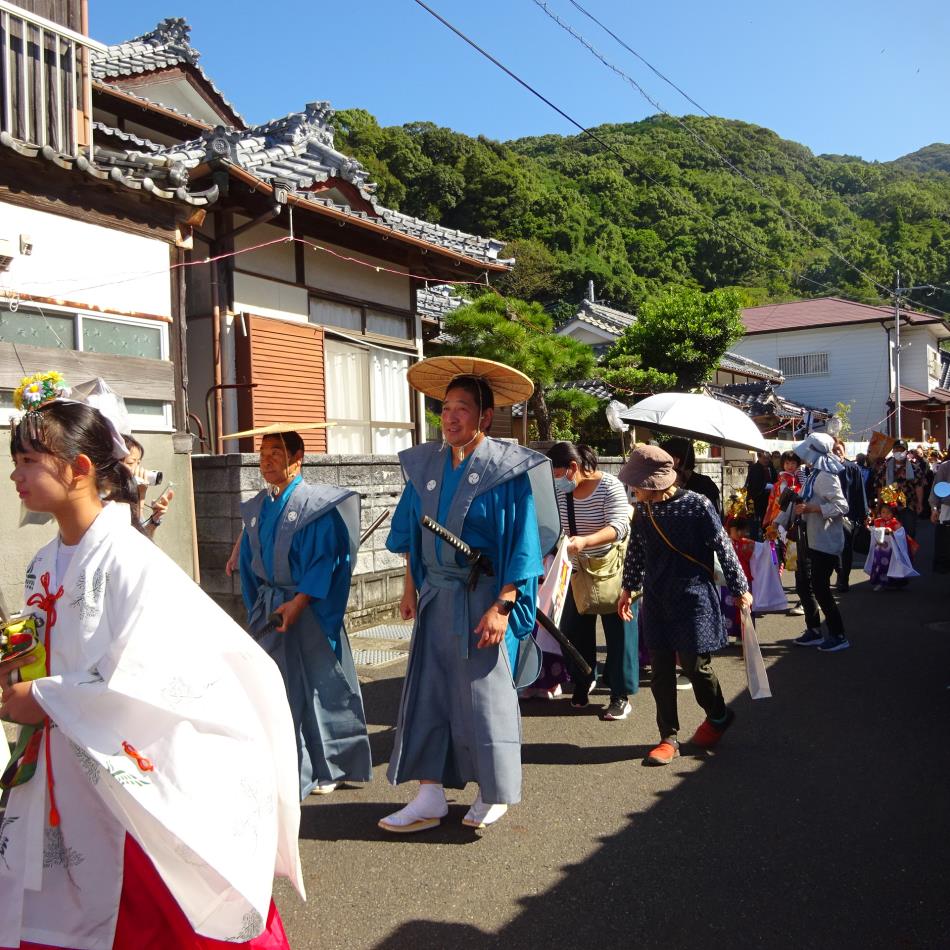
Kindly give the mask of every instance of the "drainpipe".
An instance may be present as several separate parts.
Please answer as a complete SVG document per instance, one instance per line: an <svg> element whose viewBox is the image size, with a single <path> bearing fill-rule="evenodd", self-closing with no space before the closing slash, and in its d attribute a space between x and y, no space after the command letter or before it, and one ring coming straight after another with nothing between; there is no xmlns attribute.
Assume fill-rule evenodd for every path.
<svg viewBox="0 0 950 950"><path fill-rule="evenodd" d="M210 263L211 271L212 333L213 387L214 394L213 415L208 406L209 424L214 433L213 453L219 455L223 452L223 443L220 437L223 429L222 368L221 337L221 317L219 283L219 269L217 260Z"/></svg>

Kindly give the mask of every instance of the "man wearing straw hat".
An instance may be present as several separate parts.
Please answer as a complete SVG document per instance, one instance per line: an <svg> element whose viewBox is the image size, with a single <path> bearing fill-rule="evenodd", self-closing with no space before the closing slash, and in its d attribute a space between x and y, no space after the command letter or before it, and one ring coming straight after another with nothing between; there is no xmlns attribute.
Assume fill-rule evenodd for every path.
<svg viewBox="0 0 950 950"><path fill-rule="evenodd" d="M283 676L296 732L301 800L311 793L328 794L344 781L368 782L372 776L371 756L360 689L343 621L359 539L360 501L357 492L304 482L301 473L305 442L291 424L277 423L263 429L237 433L228 438L261 435L260 470L268 486L241 507L244 526L239 558L242 591L249 618L249 631L276 662ZM315 428L319 424L308 424L296 428Z"/></svg>
<svg viewBox="0 0 950 950"><path fill-rule="evenodd" d="M435 357L414 365L408 379L417 390L442 401L442 443L426 443L399 454L407 483L394 516L387 546L391 551L409 555L401 614L416 621L388 776L393 785L414 779L421 783L417 796L405 807L381 820L379 826L390 833L412 833L437 826L448 811L443 787L462 788L471 781L479 785L475 800L462 822L470 828L484 828L498 820L521 797L521 727L516 688L529 684L537 675L539 659L533 638L538 578L543 573L542 554L556 542L559 526L550 465L545 457L529 449L488 437L495 407L526 401L534 385L522 374L503 364L469 357ZM473 574L464 558L420 524L426 514L489 559L492 574Z"/></svg>

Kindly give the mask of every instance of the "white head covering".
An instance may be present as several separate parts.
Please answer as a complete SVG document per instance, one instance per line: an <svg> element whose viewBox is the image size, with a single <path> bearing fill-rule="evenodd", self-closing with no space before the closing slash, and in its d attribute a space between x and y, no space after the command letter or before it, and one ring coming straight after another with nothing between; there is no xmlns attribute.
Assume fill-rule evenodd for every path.
<svg viewBox="0 0 950 950"><path fill-rule="evenodd" d="M806 464L818 471L824 471L835 474L843 470L844 464L833 453L834 439L829 435L822 433L811 433L808 437L796 446L793 451Z"/></svg>

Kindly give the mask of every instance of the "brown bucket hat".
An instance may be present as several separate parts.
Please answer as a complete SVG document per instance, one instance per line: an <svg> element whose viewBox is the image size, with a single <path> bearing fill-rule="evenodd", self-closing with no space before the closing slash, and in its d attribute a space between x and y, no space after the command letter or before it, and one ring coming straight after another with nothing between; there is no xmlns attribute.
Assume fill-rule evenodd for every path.
<svg viewBox="0 0 950 950"><path fill-rule="evenodd" d="M630 487L643 490L662 491L673 485L676 480L673 457L661 448L651 445L641 445L632 451L627 461L618 474L619 480Z"/></svg>

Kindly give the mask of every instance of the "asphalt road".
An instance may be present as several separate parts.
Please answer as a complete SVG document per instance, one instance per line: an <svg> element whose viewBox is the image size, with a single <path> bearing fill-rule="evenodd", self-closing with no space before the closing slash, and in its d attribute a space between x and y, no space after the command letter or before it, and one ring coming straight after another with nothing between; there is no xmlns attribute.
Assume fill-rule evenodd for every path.
<svg viewBox="0 0 950 950"><path fill-rule="evenodd" d="M803 626L799 617L767 616L757 624L775 698L751 702L738 650L726 650L715 664L738 718L715 753L685 755L666 768L646 768L640 761L656 738L652 697L646 688L635 697L633 715L625 722L603 723L597 717L598 701L586 712L573 711L567 701L524 703L524 801L482 834L463 829L459 822L475 793L474 786L452 796L449 816L436 831L403 838L379 832L375 821L408 800L411 787L394 789L384 781L404 663L377 670L364 686L377 772L372 784L308 800L303 809L302 849L310 900L305 904L281 885L278 901L293 948L401 949L506 947L829 948L949 947L950 767L946 720L950 709L950 578L929 576L929 525L921 529L923 576L902 592L872 592L862 572L854 571L851 591L840 599L853 649L831 656L787 645ZM691 693L680 692L681 724L686 737L702 719Z"/></svg>

